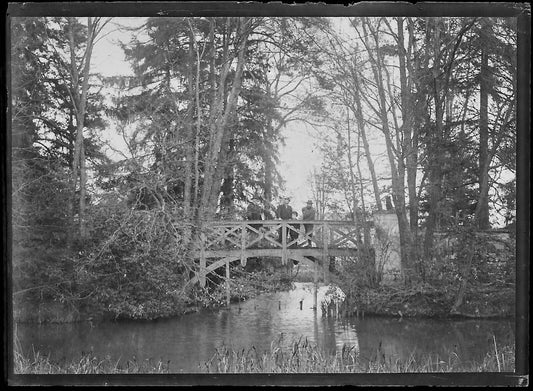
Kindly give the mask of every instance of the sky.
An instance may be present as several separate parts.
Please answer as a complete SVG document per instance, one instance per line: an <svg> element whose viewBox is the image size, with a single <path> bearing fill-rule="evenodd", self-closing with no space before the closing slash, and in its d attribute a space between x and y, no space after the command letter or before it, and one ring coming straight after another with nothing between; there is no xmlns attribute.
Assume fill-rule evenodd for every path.
<svg viewBox="0 0 533 391"><path fill-rule="evenodd" d="M319 167L322 159L320 152L315 145L316 141L311 135L308 125L300 121L295 121L290 123L280 131L285 140L285 145L280 145L280 172L285 181L285 190L279 195L286 195L291 197L291 206L296 210L301 210L308 199L312 199L313 195L309 180L310 176L314 169ZM92 70L105 76L126 75L133 74L128 64L125 60L123 53L119 46L119 41L127 42L132 33L118 30L115 24L119 23L130 27L140 26L145 18L114 18L104 31L102 37L94 47L91 65ZM110 137L113 132L111 128L107 134L108 140L112 141L117 147L121 144L119 136Z"/></svg>

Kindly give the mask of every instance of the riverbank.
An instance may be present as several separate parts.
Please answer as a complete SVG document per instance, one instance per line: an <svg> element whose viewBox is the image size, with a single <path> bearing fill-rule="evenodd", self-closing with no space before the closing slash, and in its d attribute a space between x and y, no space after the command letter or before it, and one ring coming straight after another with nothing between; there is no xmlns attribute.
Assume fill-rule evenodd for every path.
<svg viewBox="0 0 533 391"><path fill-rule="evenodd" d="M117 319L112 313L101 308L89 307L81 305L77 306L67 300L62 302L58 301L44 301L37 303L24 302L20 301L14 303L13 319L15 323L33 323L37 324L50 323L98 322ZM285 291L291 289L293 280L285 271L273 268L269 270L255 270L247 271L244 267L238 266L232 272L232 278L230 282L230 299L232 303L247 300L265 292ZM194 313L207 309L212 310L226 306L226 293L224 280L219 280L216 284L212 284L203 289L197 285L190 288L186 294L181 294L172 310L164 314L154 315L149 319L167 318ZM122 316L120 319L129 319Z"/></svg>
<svg viewBox="0 0 533 391"><path fill-rule="evenodd" d="M404 317L455 318L486 319L491 318L511 318L515 316L515 291L513 287L499 290L470 290L466 292L463 302L456 310L452 311L455 301L455 292L424 285L419 285L408 289L396 286L384 286L374 289L370 288L350 291L346 303L346 310L349 316L363 312L370 315Z"/></svg>
<svg viewBox="0 0 533 391"><path fill-rule="evenodd" d="M342 275L330 272L330 282L340 285L348 296L343 307L347 316L369 315L394 317L457 318L483 319L490 318L511 318L515 316L515 290L513 286L495 290L488 285L485 289L467 290L461 304L452 312L456 299L456 292L427 284L419 284L409 288L396 284L384 284L376 288L351 286L343 282ZM246 267L238 266L233 269L230 284L230 302L235 303L251 299L262 293L291 290L293 282L314 282L314 270L308 266L298 264L289 270L279 266L277 261L263 261L256 264L252 260ZM97 308L78 308L66 301L62 303L57 301L15 306L14 321L25 323L67 323L83 321L96 322L117 319L112 314ZM151 319L164 318L184 315L207 309L225 308L227 301L225 280L219 277L215 282L205 288L195 286L178 300L178 304L165 314L154 314ZM319 274L319 281L323 284L323 275Z"/></svg>
<svg viewBox="0 0 533 391"><path fill-rule="evenodd" d="M463 301L452 311L457 298L457 290L450 290L448 286L435 286L425 283L421 283L408 288L398 283L386 283L374 288L367 286L354 286L346 282L342 274L333 272L329 274L329 283L339 285L347 295L344 307L346 316L359 316L363 314L374 316L417 318L449 318L468 319L511 318L515 317L515 286L495 287L490 285L474 287L470 287L465 291ZM314 272L312 268L304 264L294 269L295 280L299 282L314 282ZM319 283L323 283L323 274L319 273Z"/></svg>

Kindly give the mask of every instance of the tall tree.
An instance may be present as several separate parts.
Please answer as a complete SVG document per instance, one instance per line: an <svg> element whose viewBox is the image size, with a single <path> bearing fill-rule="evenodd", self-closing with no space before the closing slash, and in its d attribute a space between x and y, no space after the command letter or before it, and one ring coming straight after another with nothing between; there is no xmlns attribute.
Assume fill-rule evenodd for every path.
<svg viewBox="0 0 533 391"><path fill-rule="evenodd" d="M222 69L216 81L217 91L214 96L210 111L209 144L205 165L204 181L199 204L198 221L200 222L207 218L212 217L216 211L216 206L221 184L218 179L223 171L221 161L221 150L223 142L228 139L229 132L227 127L236 105L241 88L242 76L245 63L245 55L248 42L248 36L251 32L252 20L245 18L239 18L234 21L226 20L223 42ZM236 60L235 71L230 91L226 96L226 81L233 60ZM232 51L230 48L230 44L234 46Z"/></svg>
<svg viewBox="0 0 533 391"><path fill-rule="evenodd" d="M389 104L387 98L387 88L385 84L388 71L384 62L384 55L379 36L379 21L374 26L368 18L362 20L363 41L369 57L372 72L377 89L378 97L376 108L367 100L380 120L382 130L386 143L386 149L392 177L392 193L396 215L398 220L400 239L402 268L404 272L405 281L409 283L417 279L415 264L416 257L414 251L413 238L406 214L405 189L405 162L399 135L400 130L397 125L395 135L389 125ZM396 139L396 146L393 140Z"/></svg>
<svg viewBox="0 0 533 391"><path fill-rule="evenodd" d="M452 76L461 44L465 35L472 27L475 19L451 20L449 26L456 25L456 32L445 26L446 20L438 18L431 18L427 21L426 48L431 52L432 58L431 92L433 103L434 116L432 128L428 134L427 150L428 164L429 208L425 226L424 249L424 255L426 259L430 259L433 247L434 233L439 225L439 220L442 215L442 181L443 177L442 164L445 158L443 145L449 133L449 129L444 122L446 118L446 109L453 98L452 88L453 84Z"/></svg>
<svg viewBox="0 0 533 391"><path fill-rule="evenodd" d="M82 48L85 37L85 28L78 23L69 37L69 25L63 18L29 18L16 20L13 26L14 33L20 29L21 39L30 38L34 42L18 49L19 41L13 41L15 64L20 60L20 65L13 68L14 77L13 83L15 102L14 131L18 129L32 132L32 136L21 139L26 150L32 149L40 155L54 161L57 166L54 171L65 168L72 170L76 153L76 113L80 105L74 98L76 94L71 83L70 71L74 69L69 58L69 49L72 43L77 54ZM102 127L101 96L95 91L90 92L88 84L84 97L84 124L95 129ZM91 159L102 159L103 155L99 150L98 142L94 133L83 142L84 154ZM17 152L20 144L17 137L14 147ZM72 218L75 207L68 208ZM75 197L74 190L71 186L71 196ZM82 152L78 139L78 153ZM72 235L72 230L67 230L67 235ZM80 82L81 78L78 74L78 87ZM74 202L74 197L66 205ZM27 77L31 74L31 79Z"/></svg>
<svg viewBox="0 0 533 391"><path fill-rule="evenodd" d="M80 25L76 18L70 17L68 20L68 38L70 57L69 71L70 79L70 94L76 122L76 127L72 165L71 192L71 199L69 203L69 213L74 220L74 201L76 197L76 189L79 176L79 203L78 216L79 234L82 241L87 236L85 219L86 199L86 184L87 180L85 150L83 130L86 125L85 120L87 113L87 105L92 54L95 43L98 36L107 22L99 18L88 17L86 29ZM81 40L85 34L84 49L80 58L77 53ZM83 69L81 75L79 69Z"/></svg>
<svg viewBox="0 0 533 391"><path fill-rule="evenodd" d="M72 234L71 217L65 207L71 201L72 191L70 185L75 139L75 105L72 98L69 71L69 51L68 24L64 18L13 18L12 25L11 57L13 110L13 208L14 282L17 290L37 300L54 298L76 305L68 299L76 293L71 283L75 280L73 254L68 248L68 239ZM97 91L88 89L86 96L85 125L93 130L86 137L84 145L85 156L92 166L106 160L100 149L95 131L102 126L101 96ZM77 51L84 33L82 27L76 33ZM17 298L28 297L21 294Z"/></svg>

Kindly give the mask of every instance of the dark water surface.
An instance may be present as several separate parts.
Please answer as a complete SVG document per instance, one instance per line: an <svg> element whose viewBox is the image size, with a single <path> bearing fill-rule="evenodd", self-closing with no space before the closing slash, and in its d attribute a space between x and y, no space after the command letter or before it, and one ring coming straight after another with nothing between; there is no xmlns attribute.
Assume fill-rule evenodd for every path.
<svg viewBox="0 0 533 391"><path fill-rule="evenodd" d="M407 359L411 354L436 356L446 360L453 351L464 362L472 361L481 362L486 354L494 349L493 335L499 345L514 345L514 322L510 320L467 320L398 319L379 317L354 318L337 320L324 318L312 310L312 283L296 283L294 290L262 295L254 299L216 311L207 311L164 320L105 322L92 326L87 323L38 325L30 324L18 324L17 335L25 354L30 354L32 348L44 354L50 354L52 360L79 359L82 352L92 351L99 358L110 357L113 361L131 359L134 355L138 361L148 359L170 361L171 372L200 372L199 364L206 362L212 357L216 349L224 345L236 349L248 348L253 345L259 350L268 350L272 341L281 338L286 346L302 337L319 344L321 348L330 353L341 350L344 344L355 345L361 359L374 359L379 348L388 360ZM303 307L301 311L299 303L303 298Z"/></svg>

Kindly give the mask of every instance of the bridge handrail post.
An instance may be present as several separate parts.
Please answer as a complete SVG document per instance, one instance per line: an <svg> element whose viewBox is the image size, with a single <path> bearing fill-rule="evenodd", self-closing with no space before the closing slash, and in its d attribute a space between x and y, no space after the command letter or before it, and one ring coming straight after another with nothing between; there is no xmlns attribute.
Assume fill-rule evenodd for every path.
<svg viewBox="0 0 533 391"><path fill-rule="evenodd" d="M329 271L329 260L328 253L330 237L330 226L328 223L324 222L323 229L323 265L324 279L324 283L327 284L328 283Z"/></svg>
<svg viewBox="0 0 533 391"><path fill-rule="evenodd" d="M313 311L317 311L317 300L318 280L318 260L316 259L314 260L313 277L314 284L313 295Z"/></svg>
<svg viewBox="0 0 533 391"><path fill-rule="evenodd" d="M281 222L282 230L282 265L285 265L287 262L287 223L283 221Z"/></svg>
<svg viewBox="0 0 533 391"><path fill-rule="evenodd" d="M242 223L241 226L241 264L244 268L245 267L247 262L247 258L245 254L246 242L247 227L247 223Z"/></svg>
<svg viewBox="0 0 533 391"><path fill-rule="evenodd" d="M231 299L230 290L230 273L229 260L226 260L225 264L226 274L226 303L228 307L230 304Z"/></svg>

